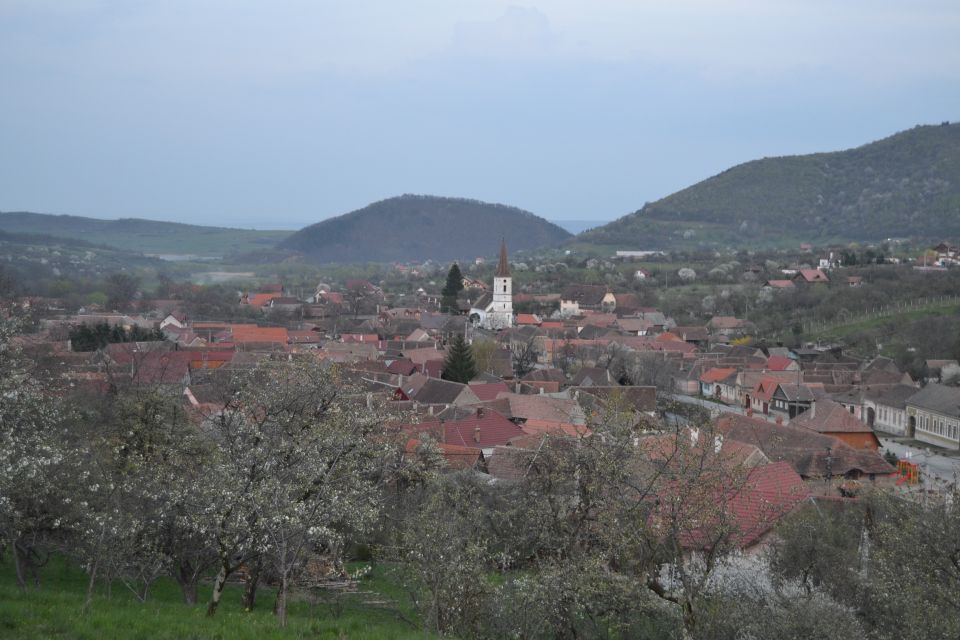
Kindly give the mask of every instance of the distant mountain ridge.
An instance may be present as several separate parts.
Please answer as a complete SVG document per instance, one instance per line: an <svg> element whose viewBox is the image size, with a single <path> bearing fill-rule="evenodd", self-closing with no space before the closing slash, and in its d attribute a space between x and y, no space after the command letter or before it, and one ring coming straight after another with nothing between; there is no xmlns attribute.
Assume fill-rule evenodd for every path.
<svg viewBox="0 0 960 640"><path fill-rule="evenodd" d="M85 241L114 247L127 251L161 254L192 254L208 256L222 256L232 253L270 248L278 241L293 233L288 231L265 231L194 225L181 223L132 218L110 220L68 215L45 214L28 212L0 212L0 230L21 234L38 234Z"/></svg>
<svg viewBox="0 0 960 640"><path fill-rule="evenodd" d="M812 241L841 240L879 240L891 237L960 237L960 123L918 126L884 139L845 151L759 159L741 164L646 206L609 224L581 234L576 240L593 244L626 245L638 248L666 248L682 243L747 245L774 242L781 237L804 238Z"/></svg>
<svg viewBox="0 0 960 640"><path fill-rule="evenodd" d="M304 228L278 244L278 248L300 252L310 261L320 263L351 262L388 262L432 259L446 261L494 254L498 249L501 237L505 237L511 252L558 245L571 237L570 233L558 226L529 212L511 206L487 203L469 199L407 194L373 203L361 209L322 221Z"/></svg>

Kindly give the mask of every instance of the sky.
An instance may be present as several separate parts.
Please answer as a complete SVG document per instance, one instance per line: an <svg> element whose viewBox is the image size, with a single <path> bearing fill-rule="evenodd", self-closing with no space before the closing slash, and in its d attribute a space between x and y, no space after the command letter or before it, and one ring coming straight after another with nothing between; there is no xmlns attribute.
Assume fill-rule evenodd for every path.
<svg viewBox="0 0 960 640"><path fill-rule="evenodd" d="M851 148L914 126L960 120L960 2L925 0L542 0L531 4L480 0L0 0L0 209L108 217L135 217L248 228L297 228L404 192L464 197L519 206L551 220L611 220L739 163L757 158Z"/></svg>

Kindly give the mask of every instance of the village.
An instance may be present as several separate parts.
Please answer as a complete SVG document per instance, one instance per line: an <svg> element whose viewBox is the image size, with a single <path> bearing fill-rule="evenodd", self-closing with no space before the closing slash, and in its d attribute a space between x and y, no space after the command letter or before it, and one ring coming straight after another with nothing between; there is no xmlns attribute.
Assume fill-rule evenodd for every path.
<svg viewBox="0 0 960 640"><path fill-rule="evenodd" d="M756 474L774 473L776 484L763 483L764 498L793 505L814 495L826 499L853 498L868 488L881 487L904 493L936 493L955 484L956 458L937 457L946 464L925 464L933 453L960 449L960 388L939 384L939 377L915 381L887 357L859 360L835 346L817 348L757 347L748 338L755 330L749 320L715 315L704 325L682 326L657 308L643 306L635 293L620 293L605 285L568 285L558 294L539 294L537 302L557 306L550 316L515 312L511 268L505 243L491 283L463 276L462 286L476 295L441 313L439 297L417 292L418 306L392 307L380 287L363 280L348 281L341 292L321 283L307 301L293 295L281 282L238 294L237 306L286 314L287 327L187 318L175 300L144 300L141 314L85 313L43 319L43 332L22 338L25 348L73 388L104 389L122 379L128 384L162 386L196 415L218 410L208 399L214 375L254 368L260 362L309 358L337 368L359 394L386 403L406 420L397 426L409 436L407 451L413 456L424 436L437 444L452 470L470 470L504 482L517 478L519 454L537 451L545 437L588 438L611 406L629 413L637 434L649 439L684 428L696 445L698 424L708 421L724 449L738 450ZM73 350L66 330L99 325L124 335L135 329L161 339L112 342L92 351ZM763 288L814 287L829 281L830 260L822 260L819 268L798 270L791 278L766 280ZM475 376L458 382L445 374L453 345L460 339L471 347ZM781 509L749 542L754 544L790 510ZM928 362L932 376L956 366L956 361ZM849 287L860 286L859 278L847 278Z"/></svg>

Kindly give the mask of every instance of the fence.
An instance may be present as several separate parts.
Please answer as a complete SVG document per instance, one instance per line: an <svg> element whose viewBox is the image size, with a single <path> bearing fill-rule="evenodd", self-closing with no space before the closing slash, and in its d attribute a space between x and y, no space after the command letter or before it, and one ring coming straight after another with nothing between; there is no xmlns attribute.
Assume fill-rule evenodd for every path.
<svg viewBox="0 0 960 640"><path fill-rule="evenodd" d="M805 335L822 333L836 328L869 320L893 316L908 312L956 305L960 305L960 294L951 296L945 296L927 297L884 305L877 306L858 313L852 313L842 309L837 317L827 321L809 320L802 323L803 330Z"/></svg>

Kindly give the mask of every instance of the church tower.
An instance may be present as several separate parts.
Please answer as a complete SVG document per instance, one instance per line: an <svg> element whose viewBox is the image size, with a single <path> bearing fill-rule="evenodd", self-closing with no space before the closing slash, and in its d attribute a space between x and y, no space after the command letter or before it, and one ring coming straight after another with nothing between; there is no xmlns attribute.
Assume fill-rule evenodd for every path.
<svg viewBox="0 0 960 640"><path fill-rule="evenodd" d="M509 270L507 248L504 238L501 244L498 268L495 273L493 285L492 304L490 310L492 317L490 321L491 328L510 328L513 324L512 287L512 280Z"/></svg>

